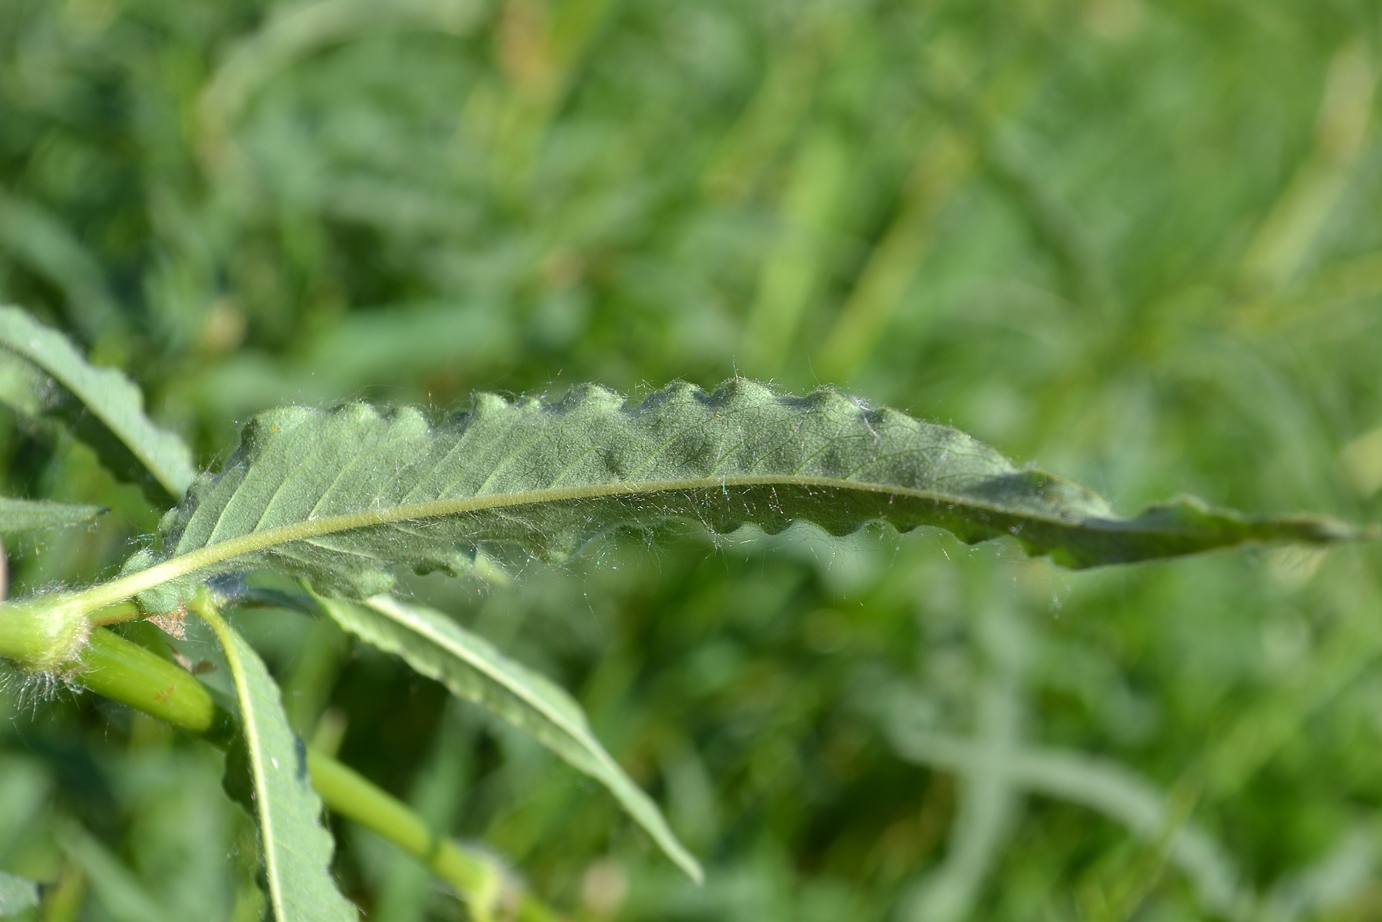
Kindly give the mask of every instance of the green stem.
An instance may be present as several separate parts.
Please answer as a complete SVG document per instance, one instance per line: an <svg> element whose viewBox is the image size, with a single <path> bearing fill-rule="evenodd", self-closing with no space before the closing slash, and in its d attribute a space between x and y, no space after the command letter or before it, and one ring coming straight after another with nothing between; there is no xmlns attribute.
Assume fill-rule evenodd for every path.
<svg viewBox="0 0 1382 922"><path fill-rule="evenodd" d="M413 810L343 764L322 753L308 749L308 767L312 783L329 808L399 846L457 889L475 906L491 905L498 894L500 904L510 906L520 922L556 922L560 917L526 890L500 893L507 880L503 869L492 859L433 833ZM88 643L76 659L63 663L59 673L93 692L135 708L224 749L239 733L235 719L206 685L175 664L104 628L92 630Z"/></svg>
<svg viewBox="0 0 1382 922"><path fill-rule="evenodd" d="M505 893L509 881L501 868L480 854L465 850L449 839L439 836L409 807L379 789L349 767L315 750L309 750L307 764L314 786L325 801L342 805L332 808L342 815L376 832L387 829L389 839L420 859L430 870L468 896L473 913L482 907L507 906L516 908L516 918L525 922L547 922L558 919L553 912L529 896L527 892Z"/></svg>
<svg viewBox="0 0 1382 922"><path fill-rule="evenodd" d="M137 619L144 614L138 604L131 600L127 600L107 607L95 612L88 616L88 620L91 624L102 627Z"/></svg>
<svg viewBox="0 0 1382 922"><path fill-rule="evenodd" d="M63 674L89 690L158 718L187 733L201 737L222 749L230 744L239 733L235 718L213 695L209 688L181 667L106 629L95 629L78 659L62 665Z"/></svg>

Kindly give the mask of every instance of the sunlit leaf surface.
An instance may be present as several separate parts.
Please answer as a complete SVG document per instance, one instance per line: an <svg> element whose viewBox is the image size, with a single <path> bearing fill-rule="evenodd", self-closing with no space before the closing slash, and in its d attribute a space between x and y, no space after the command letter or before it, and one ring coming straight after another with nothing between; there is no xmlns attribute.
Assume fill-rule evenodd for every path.
<svg viewBox="0 0 1382 922"><path fill-rule="evenodd" d="M878 519L906 532L923 525L945 528L970 543L1011 535L1028 551L1076 568L1173 556L1251 541L1331 542L1356 535L1349 527L1320 517L1258 518L1212 509L1188 499L1150 508L1135 519L1120 518L1102 497L1079 485L1036 470L1021 470L994 449L954 429L926 423L889 409L873 409L830 389L798 398L737 378L712 393L677 383L633 404L602 387L579 387L558 403L477 396L472 410L434 425L417 409L383 411L361 403L330 410L289 407L257 416L220 472L199 478L184 504L164 518L155 548L134 558L111 594L143 592L150 607L172 608L202 579L229 571L269 566L307 578L320 590L364 597L390 588L396 566L463 572L478 548L559 559L607 529L651 526L671 518L694 518L721 534L751 522L773 534L800 520L842 535Z"/></svg>

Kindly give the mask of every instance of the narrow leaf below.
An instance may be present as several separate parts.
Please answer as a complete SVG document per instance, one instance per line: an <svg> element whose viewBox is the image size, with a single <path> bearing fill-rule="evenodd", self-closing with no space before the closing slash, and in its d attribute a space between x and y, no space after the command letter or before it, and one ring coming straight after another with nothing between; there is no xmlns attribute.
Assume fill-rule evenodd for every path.
<svg viewBox="0 0 1382 922"><path fill-rule="evenodd" d="M0 400L31 420L54 421L71 429L78 438L92 446L115 477L140 484L151 500L162 507L179 500L196 475L190 450L176 435L156 426L144 413L142 394L134 383L117 369L96 367L88 363L64 335L41 324L17 307L0 306Z"/></svg>
<svg viewBox="0 0 1382 922"><path fill-rule="evenodd" d="M357 909L337 889L329 868L335 844L321 822L322 803L309 781L305 747L289 728L278 688L256 651L209 604L199 603L194 607L219 637L236 688L263 851L268 896L275 922L353 922L359 918Z"/></svg>
<svg viewBox="0 0 1382 922"><path fill-rule="evenodd" d="M522 730L576 768L604 785L633 819L647 831L665 854L696 881L702 880L700 865L677 839L654 803L625 773L594 736L583 712L575 701L551 681L503 655L486 640L465 629L439 611L380 594L359 603L321 597L319 601L340 627L382 650L401 656L415 671L439 681L459 697L480 704L496 716Z"/></svg>
<svg viewBox="0 0 1382 922"><path fill-rule="evenodd" d="M162 907L144 884L100 839L73 821L60 822L56 831L56 839L67 856L84 874L94 895L109 916L118 922L169 922L174 917Z"/></svg>
<svg viewBox="0 0 1382 922"><path fill-rule="evenodd" d="M5 534L82 523L92 520L106 511L103 507L96 506L68 504L42 500L28 500L0 497L0 534Z"/></svg>

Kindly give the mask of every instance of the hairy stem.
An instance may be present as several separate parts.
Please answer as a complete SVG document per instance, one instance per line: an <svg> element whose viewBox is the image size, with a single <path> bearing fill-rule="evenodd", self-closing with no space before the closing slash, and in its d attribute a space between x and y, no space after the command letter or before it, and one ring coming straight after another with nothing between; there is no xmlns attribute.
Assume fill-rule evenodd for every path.
<svg viewBox="0 0 1382 922"><path fill-rule="evenodd" d="M224 749L239 733L235 718L209 688L185 670L109 630L97 628L77 658L61 664L61 675L93 692L128 705ZM308 769L314 787L330 809L377 834L414 856L476 906L492 903L502 884L512 886L501 866L491 858L433 833L411 808L328 755L308 749ZM562 918L525 889L499 895L500 904L512 907L515 917L526 922L553 922Z"/></svg>

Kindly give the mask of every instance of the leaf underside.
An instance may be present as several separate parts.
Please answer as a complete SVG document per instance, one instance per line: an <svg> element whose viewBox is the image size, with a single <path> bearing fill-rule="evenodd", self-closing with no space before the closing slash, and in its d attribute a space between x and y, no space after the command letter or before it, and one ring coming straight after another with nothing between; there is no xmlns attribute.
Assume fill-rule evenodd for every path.
<svg viewBox="0 0 1382 922"><path fill-rule="evenodd" d="M1251 517L1185 498L1121 519L1102 497L1077 484L1036 470L1020 469L994 449L953 428L923 422L891 409L871 409L831 389L796 398L735 378L712 393L675 383L634 404L601 387L580 386L558 402L479 395L471 409L433 425L414 407L383 410L356 402L331 410L287 407L253 418L221 472L198 477L182 506L165 515L154 546L128 562L123 584L149 608L170 609L209 576L267 566L305 578L322 594L363 598L389 590L397 566L462 573L476 552L561 559L602 530L653 526L668 518L696 518L714 532L728 532L750 522L773 534L800 520L839 535L881 519L903 532L925 525L947 529L969 544L1010 534L1029 552L1075 568L1182 555L1251 541L1324 543L1361 536L1358 530L1329 519L1313 517Z"/></svg>
<svg viewBox="0 0 1382 922"><path fill-rule="evenodd" d="M113 475L140 485L151 501L162 507L178 502L196 475L190 450L177 436L154 425L144 413L142 395L137 386L118 370L89 365L64 335L41 324L16 307L0 306L0 401L39 426L54 422L73 431L75 436L92 447Z"/></svg>
<svg viewBox="0 0 1382 922"><path fill-rule="evenodd" d="M253 784L254 800L263 852L269 902L276 922L353 922L360 917L356 908L338 892L329 868L335 844L321 822L322 802L309 781L305 747L289 728L277 686L256 651L218 614L200 605L197 610L219 636L235 684L245 742L244 750Z"/></svg>
<svg viewBox="0 0 1382 922"><path fill-rule="evenodd" d="M651 799L629 778L593 735L585 715L572 697L544 677L507 658L484 639L468 631L440 612L383 594L358 603L335 599L318 598L329 615L344 629L380 649L401 656L415 671L442 682L455 695L485 707L488 711L531 736L580 771L600 782L678 866L698 882L703 877L698 863L680 843Z"/></svg>
<svg viewBox="0 0 1382 922"><path fill-rule="evenodd" d="M42 500L24 500L0 496L0 535L24 531L83 523L92 520L106 511L102 506L78 505Z"/></svg>

